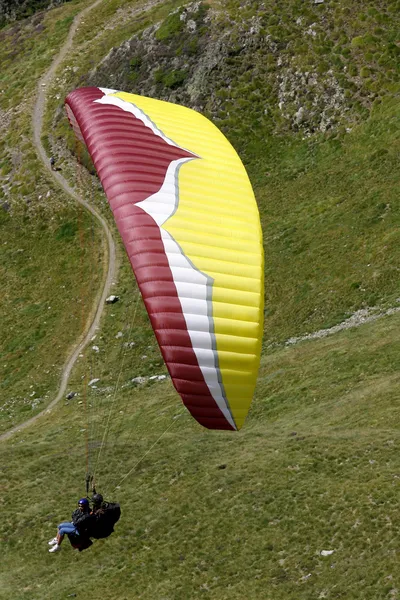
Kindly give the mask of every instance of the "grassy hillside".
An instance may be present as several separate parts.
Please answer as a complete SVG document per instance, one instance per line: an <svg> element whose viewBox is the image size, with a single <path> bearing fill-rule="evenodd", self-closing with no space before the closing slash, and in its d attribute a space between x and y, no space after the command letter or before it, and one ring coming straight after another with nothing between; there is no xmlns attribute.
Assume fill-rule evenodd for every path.
<svg viewBox="0 0 400 600"><path fill-rule="evenodd" d="M1 264L0 270L3 298L0 308L1 335L0 344L0 393L1 399L0 432L41 410L48 404L56 392L62 367L72 344L76 342L89 316L101 277L104 251L96 222L59 189L40 163L32 142L32 115L38 79L49 67L53 58L68 34L68 30L79 7L74 3L33 17L1 32L0 52L2 93L0 99L0 223L2 242L0 246ZM75 179L82 179L75 168Z"/></svg>
<svg viewBox="0 0 400 600"><path fill-rule="evenodd" d="M220 125L243 157L256 193L263 225L266 261L266 301L264 349L256 393L248 421L238 434L205 431L183 409L169 379L157 379L166 372L126 258L122 263L115 291L122 300L106 308L99 332L72 372L69 389L77 394L28 429L0 445L4 517L0 527L3 546L0 597L10 599L84 598L89 594L112 600L209 598L223 600L396 599L399 593L396 540L398 513L399 434L398 313L322 339L287 346L287 339L337 324L361 308L387 309L399 307L399 148L398 57L399 3L362 0L350 6L331 0L319 5L292 0L285 3L216 3L189 6L186 14L179 1L151 5L115 0L103 3L78 31L75 46L60 69L50 93L44 140L65 176L110 220L108 208L82 149L75 145L62 112L62 100L70 88L91 83L120 87L196 106ZM31 139L31 119L36 82L60 47L75 14L90 2L73 2L48 13L41 22L25 21L17 30L4 28L0 45L3 94L0 99L1 139L0 213L3 299L0 316L6 335L0 338L0 388L2 428L19 421L50 402L67 350L79 334L101 278L102 249L97 226L60 192L37 160ZM123 516L113 536L80 555L65 544L59 555L48 555L47 542L83 493L86 468L96 472L100 491L122 503ZM75 166L77 156L89 166L88 172Z"/></svg>
<svg viewBox="0 0 400 600"><path fill-rule="evenodd" d="M2 587L4 598L50 598L85 597L89 592L107 599L154 598L184 599L205 597L234 600L245 598L290 599L328 598L381 599L395 597L398 584L396 536L399 459L398 384L398 338L399 316L323 340L280 351L263 360L253 409L244 429L236 436L220 432L210 434L198 426L184 413L140 464L134 474L120 482L182 410L168 382L142 390L121 390L118 396L119 408L125 404L123 420L114 422L102 468L102 489L122 501L123 517L112 538L79 555L66 546L58 556L47 555L46 541L53 535L56 522L67 516L76 498L82 494L84 442L82 406L69 404L2 448L6 477L3 531L5 545ZM331 556L321 557L321 550L335 550Z"/></svg>

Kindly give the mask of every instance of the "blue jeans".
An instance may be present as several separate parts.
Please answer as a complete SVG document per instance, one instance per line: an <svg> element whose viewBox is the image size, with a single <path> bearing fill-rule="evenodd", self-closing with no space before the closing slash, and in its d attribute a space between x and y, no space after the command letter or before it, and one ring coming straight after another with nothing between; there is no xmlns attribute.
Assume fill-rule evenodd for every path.
<svg viewBox="0 0 400 600"><path fill-rule="evenodd" d="M75 526L72 522L64 522L58 525L58 531L60 535L71 534L79 535L79 534Z"/></svg>

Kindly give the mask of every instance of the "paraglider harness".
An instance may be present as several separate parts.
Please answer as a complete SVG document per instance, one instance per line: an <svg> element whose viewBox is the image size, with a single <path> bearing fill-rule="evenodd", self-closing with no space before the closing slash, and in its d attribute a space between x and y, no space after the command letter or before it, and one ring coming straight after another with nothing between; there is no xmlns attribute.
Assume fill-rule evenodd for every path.
<svg viewBox="0 0 400 600"><path fill-rule="evenodd" d="M76 549L80 552L90 547L93 543L89 538L85 536L81 536L73 533L69 534L67 534L72 547Z"/></svg>

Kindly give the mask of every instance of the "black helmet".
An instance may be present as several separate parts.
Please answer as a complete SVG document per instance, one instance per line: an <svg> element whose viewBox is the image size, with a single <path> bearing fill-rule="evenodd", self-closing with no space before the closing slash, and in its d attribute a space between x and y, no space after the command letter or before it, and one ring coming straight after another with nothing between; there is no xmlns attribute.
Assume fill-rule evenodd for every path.
<svg viewBox="0 0 400 600"><path fill-rule="evenodd" d="M94 505L101 505L103 501L103 497L101 494L95 493L92 497L92 501Z"/></svg>

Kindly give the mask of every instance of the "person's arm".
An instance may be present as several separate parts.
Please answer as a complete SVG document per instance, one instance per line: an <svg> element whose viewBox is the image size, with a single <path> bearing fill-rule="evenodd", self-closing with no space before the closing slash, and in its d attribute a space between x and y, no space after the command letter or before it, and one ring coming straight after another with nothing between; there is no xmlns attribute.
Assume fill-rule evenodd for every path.
<svg viewBox="0 0 400 600"><path fill-rule="evenodd" d="M71 517L73 523L75 524L77 518L81 516L82 513L81 513L80 509L75 509L72 514Z"/></svg>

